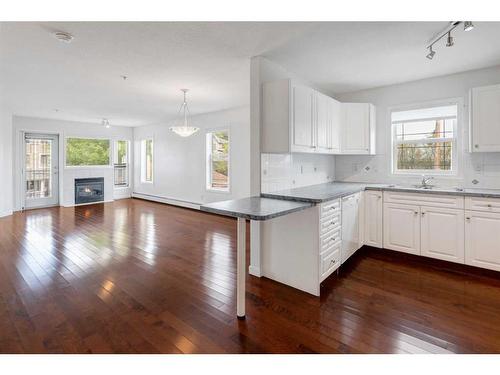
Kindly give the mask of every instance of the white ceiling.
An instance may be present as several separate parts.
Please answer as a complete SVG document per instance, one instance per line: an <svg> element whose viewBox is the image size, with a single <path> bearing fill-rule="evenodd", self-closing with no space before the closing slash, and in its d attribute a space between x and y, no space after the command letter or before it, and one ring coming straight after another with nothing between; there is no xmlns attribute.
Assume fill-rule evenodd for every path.
<svg viewBox="0 0 500 375"><path fill-rule="evenodd" d="M454 48L444 48L444 41L436 47L436 57L431 61L425 58L425 43L448 23L444 22L365 23L351 22L305 23L192 23L116 23L77 22L73 23L2 23L0 30L0 85L15 114L48 118L54 118L98 123L103 116L109 118L112 125L135 126L164 121L175 115L181 102L180 88L191 88L189 97L191 112L202 113L248 104L249 92L249 57L262 54L329 92L338 93L392 84L491 66L500 64L500 23L476 23L476 29L467 33L457 28ZM50 33L56 29L73 33L75 40L70 44L59 43ZM129 76L127 80L122 80L121 75Z"/></svg>
<svg viewBox="0 0 500 375"><path fill-rule="evenodd" d="M449 22L332 22L320 24L312 31L296 38L291 42L266 53L269 58L280 63L300 76L304 75L317 86L333 93L341 93L417 80L498 65L500 64L500 22L475 22L475 29L466 33L460 24L452 34L455 38L455 45L450 48L445 47L445 38L434 46L436 54L432 62L425 57L427 42L437 33L446 27Z"/></svg>

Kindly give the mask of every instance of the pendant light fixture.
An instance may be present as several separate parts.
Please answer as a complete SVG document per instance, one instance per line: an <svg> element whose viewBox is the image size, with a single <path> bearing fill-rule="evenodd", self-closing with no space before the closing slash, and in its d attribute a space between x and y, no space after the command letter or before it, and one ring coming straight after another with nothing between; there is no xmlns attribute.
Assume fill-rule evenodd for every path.
<svg viewBox="0 0 500 375"><path fill-rule="evenodd" d="M184 98L181 106L178 113L178 118L175 123L174 126L170 127L171 131L182 137L188 137L196 133L200 129L197 127L191 125L189 118L190 114L187 103L186 96L188 89L181 89Z"/></svg>

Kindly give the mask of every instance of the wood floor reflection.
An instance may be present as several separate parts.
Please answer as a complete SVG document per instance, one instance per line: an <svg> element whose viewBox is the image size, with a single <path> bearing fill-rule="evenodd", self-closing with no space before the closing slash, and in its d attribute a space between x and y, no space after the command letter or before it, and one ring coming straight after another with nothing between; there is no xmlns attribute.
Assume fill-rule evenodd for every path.
<svg viewBox="0 0 500 375"><path fill-rule="evenodd" d="M0 353L443 353L500 352L500 278L495 275L481 275L383 251L363 249L343 267L339 277L331 277L324 283L320 299L269 280L247 276L247 319L239 322L235 316L235 270L236 220L191 210L139 200L127 199L101 205L33 210L0 219Z"/></svg>

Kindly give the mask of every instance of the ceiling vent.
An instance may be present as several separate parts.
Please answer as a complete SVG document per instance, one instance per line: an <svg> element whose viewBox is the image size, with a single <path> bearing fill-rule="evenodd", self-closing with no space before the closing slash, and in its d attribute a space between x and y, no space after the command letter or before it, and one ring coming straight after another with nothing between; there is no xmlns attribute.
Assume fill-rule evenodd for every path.
<svg viewBox="0 0 500 375"><path fill-rule="evenodd" d="M65 43L70 43L73 41L74 37L74 36L69 33L61 31L58 31L53 33L54 37L58 40Z"/></svg>

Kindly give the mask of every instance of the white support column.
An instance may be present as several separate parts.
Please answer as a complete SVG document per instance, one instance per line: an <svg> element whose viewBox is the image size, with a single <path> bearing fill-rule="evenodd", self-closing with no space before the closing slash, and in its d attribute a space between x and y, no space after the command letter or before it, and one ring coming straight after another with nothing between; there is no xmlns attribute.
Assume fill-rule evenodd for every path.
<svg viewBox="0 0 500 375"><path fill-rule="evenodd" d="M261 277L261 240L260 236L261 228L261 221L251 220L250 223L250 261L249 272L252 276Z"/></svg>
<svg viewBox="0 0 500 375"><path fill-rule="evenodd" d="M243 218L238 218L237 221L237 315L238 319L245 319L245 295L246 291L245 284L246 269L245 265L246 261L246 220Z"/></svg>

